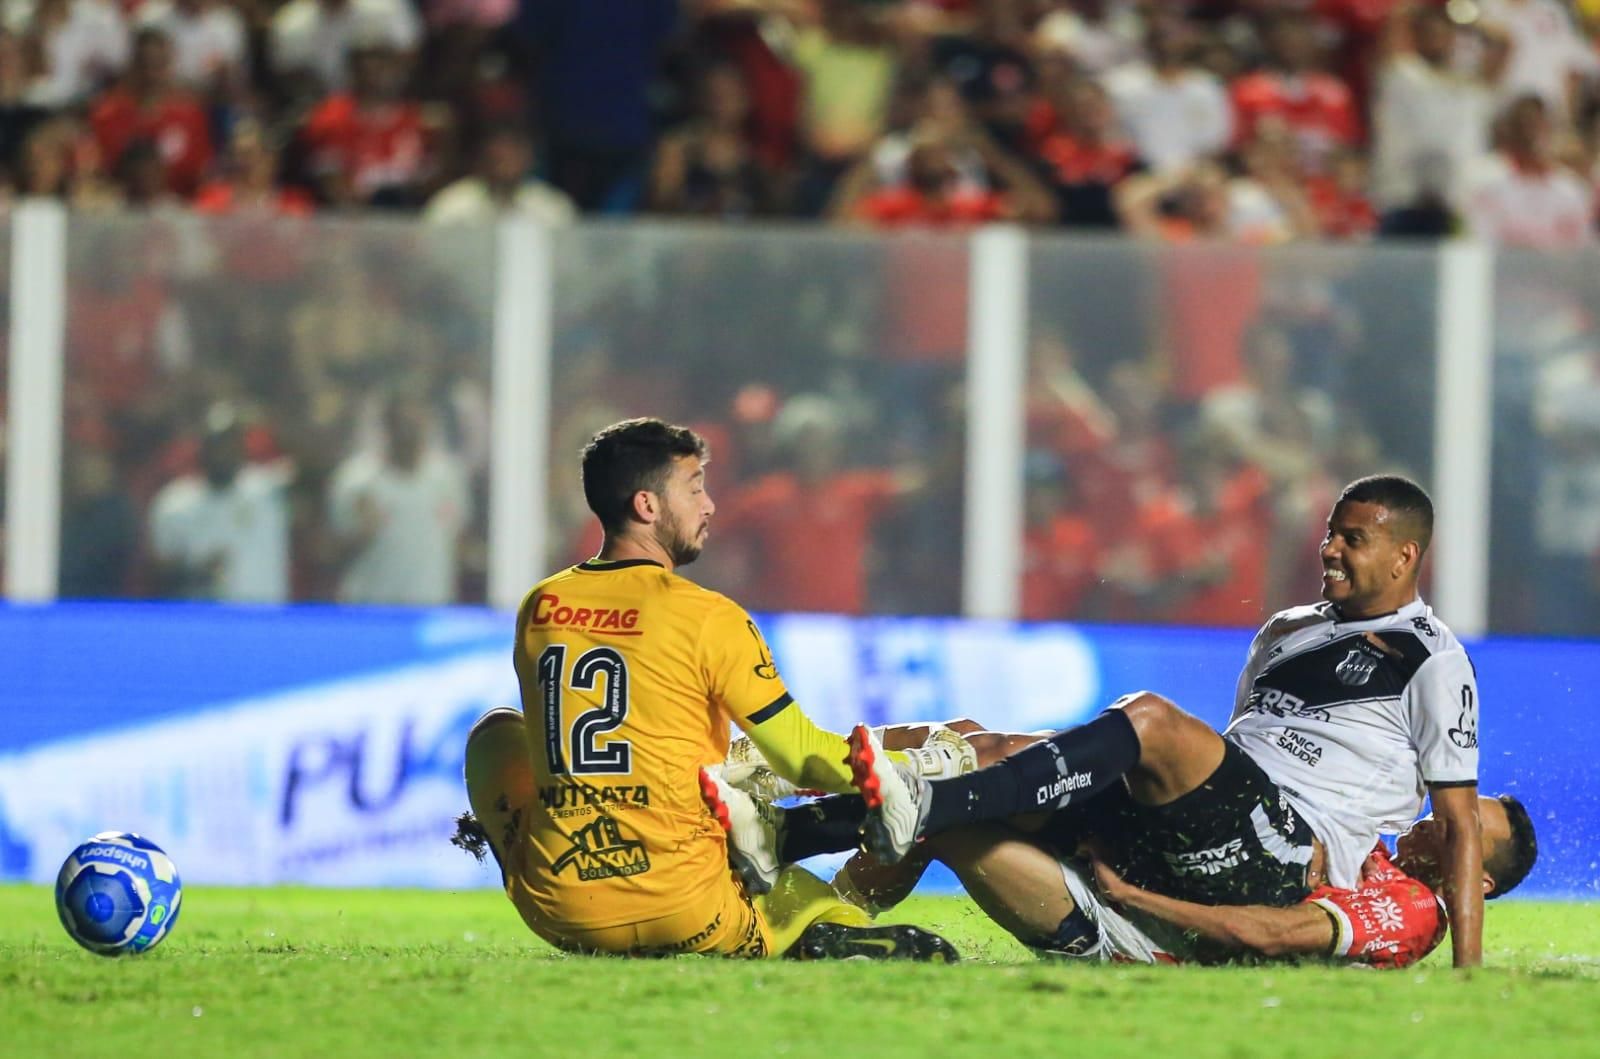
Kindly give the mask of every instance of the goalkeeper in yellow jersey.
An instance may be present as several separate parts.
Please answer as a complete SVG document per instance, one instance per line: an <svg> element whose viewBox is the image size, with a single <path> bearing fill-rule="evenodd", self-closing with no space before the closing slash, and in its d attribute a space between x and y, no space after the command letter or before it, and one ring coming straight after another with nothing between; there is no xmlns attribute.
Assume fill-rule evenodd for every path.
<svg viewBox="0 0 1600 1059"><path fill-rule="evenodd" d="M722 763L737 723L777 774L801 787L841 793L853 790L843 737L817 728L791 698L756 625L738 604L675 573L701 553L715 508L704 483L708 448L694 431L655 419L632 419L599 431L582 452L584 497L606 534L598 557L545 578L528 593L518 612L514 658L524 710L494 709L477 723L467 740L465 772L472 817L464 817L457 844L491 848L501 868L508 896L532 931L556 947L575 952L654 955L689 952L741 956L956 958L953 948L939 936L905 925L878 927L804 869L745 864L743 874L771 891L753 898L731 866L723 827L703 806L700 785L721 782L703 770Z"/></svg>

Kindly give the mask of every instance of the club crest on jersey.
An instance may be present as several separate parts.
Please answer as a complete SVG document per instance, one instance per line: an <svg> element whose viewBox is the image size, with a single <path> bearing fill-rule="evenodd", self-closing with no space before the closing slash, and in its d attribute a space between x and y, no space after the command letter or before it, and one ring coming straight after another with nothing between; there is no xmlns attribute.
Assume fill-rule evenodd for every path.
<svg viewBox="0 0 1600 1059"><path fill-rule="evenodd" d="M1366 684L1376 671L1378 660L1358 648L1350 650L1346 656L1335 669L1335 674L1340 683L1346 686L1361 686Z"/></svg>

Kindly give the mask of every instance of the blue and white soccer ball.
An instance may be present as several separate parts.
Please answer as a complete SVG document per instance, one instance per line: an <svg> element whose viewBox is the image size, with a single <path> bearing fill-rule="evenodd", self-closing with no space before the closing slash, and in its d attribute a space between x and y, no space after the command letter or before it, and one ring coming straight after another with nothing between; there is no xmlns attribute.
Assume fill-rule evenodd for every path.
<svg viewBox="0 0 1600 1059"><path fill-rule="evenodd" d="M101 832L76 848L63 864L56 882L56 903L59 916L68 934L84 948L101 955L112 956L141 953L157 945L176 923L181 899L181 882L173 862L158 845L136 834L121 832Z"/></svg>

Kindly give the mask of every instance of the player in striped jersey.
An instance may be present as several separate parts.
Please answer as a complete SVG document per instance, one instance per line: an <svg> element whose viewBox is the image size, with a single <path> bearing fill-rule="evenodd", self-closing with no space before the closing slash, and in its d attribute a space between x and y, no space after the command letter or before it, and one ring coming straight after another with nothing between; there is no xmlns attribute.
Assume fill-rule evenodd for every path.
<svg viewBox="0 0 1600 1059"><path fill-rule="evenodd" d="M1315 888L1301 902L1285 907L1245 903L1239 898L1209 904L1178 899L1130 883L1101 857L1110 855L1099 829L1118 824L1117 792L1044 818L974 825L929 837L914 858L887 868L857 854L834 879L835 890L876 914L910 893L929 860L937 859L952 869L984 912L1039 954L1091 960L1153 963L1218 962L1242 959L1330 959L1381 968L1406 967L1428 955L1445 936L1449 919L1437 892L1442 880L1443 841L1438 823L1430 817L1416 822L1399 836L1393 858L1381 843L1368 852L1354 886L1337 887L1319 883L1323 862L1319 852L1311 867ZM1525 808L1511 795L1478 799L1485 865L1481 885L1486 898L1504 896L1522 882L1537 859L1536 832ZM820 821L816 815L849 808L849 799L828 799L764 815L770 826L743 834L745 843L766 843L765 857L781 860L850 848L863 812L857 798L854 813ZM751 794L723 789L718 815L754 819L757 811ZM984 758L1023 745L1037 737L976 732Z"/></svg>
<svg viewBox="0 0 1600 1059"><path fill-rule="evenodd" d="M1478 710L1475 676L1462 646L1418 596L1418 578L1433 529L1432 501L1414 482L1394 476L1373 476L1348 484L1331 512L1322 551L1324 603L1277 614L1257 635L1238 686L1234 719L1223 735L1160 695L1144 691L1123 697L1097 718L967 775L931 782L893 767L865 727L852 734L851 764L867 809L863 832L869 849L891 864L906 857L920 840L955 828L1080 805L1103 792L1123 792L1123 818L1112 832L1150 889L1203 904L1233 901L1282 906L1302 901L1312 887L1310 864L1321 843L1328 881L1342 888L1355 887L1362 863L1381 833L1395 833L1416 817L1427 794L1444 838L1442 893L1451 918L1454 963L1464 967L1481 963L1482 853L1476 789Z"/></svg>

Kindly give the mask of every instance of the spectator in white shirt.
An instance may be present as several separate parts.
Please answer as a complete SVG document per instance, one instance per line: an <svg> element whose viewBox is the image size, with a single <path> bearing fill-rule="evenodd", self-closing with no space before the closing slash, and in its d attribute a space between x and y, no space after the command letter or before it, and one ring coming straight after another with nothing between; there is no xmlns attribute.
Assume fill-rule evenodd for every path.
<svg viewBox="0 0 1600 1059"><path fill-rule="evenodd" d="M468 520L469 496L466 477L454 456L429 444L429 415L425 404L408 396L393 397L384 412L384 445L381 453L362 452L350 457L336 471L330 489L331 526L348 550L350 558L341 582L340 597L343 602L441 606L456 599L457 557L461 533Z"/></svg>
<svg viewBox="0 0 1600 1059"><path fill-rule="evenodd" d="M533 177L534 153L529 137L519 129L503 126L487 133L479 149L475 174L459 179L440 190L427 203L424 213L425 220L438 223L483 222L506 216L528 217L550 227L569 224L576 218L575 206L564 193Z"/></svg>
<svg viewBox="0 0 1600 1059"><path fill-rule="evenodd" d="M1173 171L1225 149L1232 134L1232 110L1226 93L1218 79L1189 62L1190 28L1179 18L1154 15L1145 40L1149 61L1129 64L1109 73L1104 84L1113 99L1123 125L1139 156L1156 171Z"/></svg>
<svg viewBox="0 0 1600 1059"><path fill-rule="evenodd" d="M55 109L81 103L123 72L129 60L131 47L130 32L119 7L104 0L40 0L30 9L13 9L8 12L12 30L35 35L42 42L45 76L35 87L28 102Z"/></svg>
<svg viewBox="0 0 1600 1059"><path fill-rule="evenodd" d="M1501 120L1501 149L1476 163L1468 179L1465 218L1471 233L1504 245L1551 250L1589 245L1594 239L1594 190L1585 180L1555 160L1552 128L1547 105L1539 95L1527 95L1513 103Z"/></svg>
<svg viewBox="0 0 1600 1059"><path fill-rule="evenodd" d="M1083 75L1098 76L1138 59L1141 51L1141 37L1139 16L1130 0L1070 0L1059 4L1039 21L1033 35L1035 46L1044 51L1058 51L1070 58Z"/></svg>
<svg viewBox="0 0 1600 1059"><path fill-rule="evenodd" d="M1484 52L1476 70L1460 69L1458 30L1442 9L1401 7L1396 10L1384 40L1385 55L1378 73L1374 110L1373 191L1379 209L1392 210L1414 202L1425 189L1424 182L1441 182L1448 201L1459 208L1469 165L1487 153L1493 112L1492 88L1504 72L1510 44L1502 33L1491 30L1484 33Z"/></svg>
<svg viewBox="0 0 1600 1059"><path fill-rule="evenodd" d="M409 0L291 0L273 16L270 34L270 61L274 72L293 81L311 81L307 89L318 95L342 89L347 85L349 53L357 42L386 44L408 58L416 51L421 35L421 23Z"/></svg>
<svg viewBox="0 0 1600 1059"><path fill-rule="evenodd" d="M234 8L216 0L149 0L139 8L137 19L138 28L153 27L162 31L172 43L174 75L178 82L196 93L217 98L227 98L248 84L248 43L245 22Z"/></svg>
<svg viewBox="0 0 1600 1059"><path fill-rule="evenodd" d="M1592 48L1575 27L1566 6L1556 0L1479 0L1482 21L1505 32L1512 46L1508 65L1500 90L1500 103L1505 104L1531 92L1546 101L1552 122L1564 129L1571 123L1584 79L1593 77L1600 65Z"/></svg>
<svg viewBox="0 0 1600 1059"><path fill-rule="evenodd" d="M163 486L154 499L149 517L151 540L163 597L258 603L281 603L289 599L289 514L285 491L290 475L287 467L246 464L242 429L231 408L220 406L209 412L200 448L200 473L185 475Z"/></svg>

